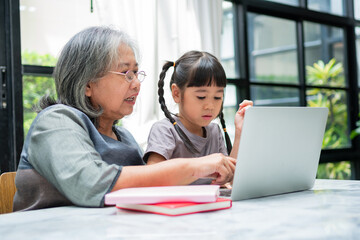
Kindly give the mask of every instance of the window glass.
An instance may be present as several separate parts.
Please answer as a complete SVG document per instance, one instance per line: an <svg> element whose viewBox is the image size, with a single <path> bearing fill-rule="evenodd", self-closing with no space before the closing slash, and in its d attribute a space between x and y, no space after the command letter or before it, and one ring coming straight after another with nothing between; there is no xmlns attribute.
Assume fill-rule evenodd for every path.
<svg viewBox="0 0 360 240"><path fill-rule="evenodd" d="M358 20L360 20L360 0L354 0L354 17Z"/></svg>
<svg viewBox="0 0 360 240"><path fill-rule="evenodd" d="M258 14L250 13L248 16L248 32L250 79L254 82L281 83L285 83L298 84L298 62L296 48L296 26L294 21L287 20Z"/></svg>
<svg viewBox="0 0 360 240"><path fill-rule="evenodd" d="M225 95L223 107L224 118L225 120L227 131L232 142L233 142L235 134L235 130L234 121L235 114L238 109L237 103L237 99L236 86L231 84L227 84L225 91Z"/></svg>
<svg viewBox="0 0 360 240"><path fill-rule="evenodd" d="M57 62L57 58L50 54L42 54L44 55L39 54L35 51L31 51L26 50L22 51L22 64L24 65L28 65L47 66L55 66L56 62Z"/></svg>
<svg viewBox="0 0 360 240"><path fill-rule="evenodd" d="M343 9L343 0L308 0L308 9L318 11L342 16L344 12Z"/></svg>
<svg viewBox="0 0 360 240"><path fill-rule="evenodd" d="M250 88L251 98L256 106L298 106L300 105L299 94L299 90L295 88L280 87L258 86L253 86Z"/></svg>
<svg viewBox="0 0 360 240"><path fill-rule="evenodd" d="M239 77L239 69L236 63L235 59L234 36L234 12L233 3L224 1L222 4L223 6L223 20L222 24L223 24L221 39L221 62L225 70L226 74L228 78L235 78Z"/></svg>
<svg viewBox="0 0 360 240"><path fill-rule="evenodd" d="M23 75L22 79L23 83L23 110L24 118L23 120L24 136L26 136L32 122L37 114L35 110L37 104L40 99L43 95L47 94L54 97L56 93L54 79L50 77L42 76ZM30 52L26 51L23 51L22 56L22 64L36 65L45 66L54 66L56 63L56 58L50 54L39 54L34 51Z"/></svg>
<svg viewBox="0 0 360 240"><path fill-rule="evenodd" d="M309 22L304 22L304 35L305 43L304 41L306 72L306 82L310 85L315 85L339 87L345 87L347 84L345 80L344 69L344 30L340 28Z"/></svg>
<svg viewBox="0 0 360 240"><path fill-rule="evenodd" d="M308 106L313 107L326 107L329 109L329 113L325 132L323 142L323 148L328 149L345 148L351 146L349 135L348 116L347 103L346 105L347 93L343 90L334 90L326 89L312 88L307 90L307 102Z"/></svg>
<svg viewBox="0 0 360 240"><path fill-rule="evenodd" d="M236 86L232 84L227 84L226 88L225 89L225 96L223 106L226 107L231 107L237 105Z"/></svg>
<svg viewBox="0 0 360 240"><path fill-rule="evenodd" d="M289 5L298 6L299 6L299 0L265 0L268 1L275 2Z"/></svg>
<svg viewBox="0 0 360 240"><path fill-rule="evenodd" d="M24 75L23 78L23 96L24 128L24 136L26 136L32 122L37 114L35 108L42 96L47 95L55 97L56 95L55 86L53 78L40 76L36 76Z"/></svg>
<svg viewBox="0 0 360 240"><path fill-rule="evenodd" d="M38 0L20 0L21 39L21 46L23 54L32 54L34 58L23 60L23 64L28 64L39 65L39 63L35 56L41 55L42 56L46 55L50 58L54 58L57 57L62 47L73 35L86 27L99 24L97 10L92 13L90 12L90 0L79 0L75 1L71 0L64 0L60 1L54 0L48 0L44 1ZM46 62L41 62L41 65L46 66L53 66L54 63ZM59 14L59 9L66 10L66 14Z"/></svg>

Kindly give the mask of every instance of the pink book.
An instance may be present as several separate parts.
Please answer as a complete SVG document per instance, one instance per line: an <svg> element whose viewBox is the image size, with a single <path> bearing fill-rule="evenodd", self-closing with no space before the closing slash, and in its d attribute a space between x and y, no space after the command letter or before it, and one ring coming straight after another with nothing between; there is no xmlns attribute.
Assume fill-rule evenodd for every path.
<svg viewBox="0 0 360 240"><path fill-rule="evenodd" d="M151 204L167 202L215 202L219 195L219 185L189 185L185 186L174 186L154 187L150 187L128 188L122 189L109 193L105 195L105 205L115 205L119 203L134 204Z"/></svg>

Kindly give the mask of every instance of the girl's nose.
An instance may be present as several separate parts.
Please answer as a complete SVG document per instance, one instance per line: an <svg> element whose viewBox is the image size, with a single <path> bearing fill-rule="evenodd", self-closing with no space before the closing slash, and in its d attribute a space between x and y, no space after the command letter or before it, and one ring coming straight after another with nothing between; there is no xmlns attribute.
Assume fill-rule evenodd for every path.
<svg viewBox="0 0 360 240"><path fill-rule="evenodd" d="M205 109L209 110L213 110L214 108L214 104L211 102L209 102L205 104Z"/></svg>

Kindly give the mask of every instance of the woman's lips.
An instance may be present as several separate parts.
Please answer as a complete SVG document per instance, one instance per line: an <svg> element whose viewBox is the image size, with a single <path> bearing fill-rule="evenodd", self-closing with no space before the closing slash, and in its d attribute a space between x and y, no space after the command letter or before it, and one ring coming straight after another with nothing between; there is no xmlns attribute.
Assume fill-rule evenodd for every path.
<svg viewBox="0 0 360 240"><path fill-rule="evenodd" d="M136 96L133 96L126 98L125 101L126 102L130 104L135 104L136 100Z"/></svg>

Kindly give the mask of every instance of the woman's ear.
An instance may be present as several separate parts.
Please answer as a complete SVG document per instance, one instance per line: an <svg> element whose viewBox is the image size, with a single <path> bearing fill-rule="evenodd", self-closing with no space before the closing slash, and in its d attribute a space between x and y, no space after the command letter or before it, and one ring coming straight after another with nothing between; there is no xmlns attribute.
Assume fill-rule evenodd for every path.
<svg viewBox="0 0 360 240"><path fill-rule="evenodd" d="M87 97L91 97L92 93L92 87L90 82L88 83L87 83L85 91L85 94Z"/></svg>
<svg viewBox="0 0 360 240"><path fill-rule="evenodd" d="M179 87L174 83L171 86L171 88L172 96L174 100L176 103L180 103L181 101L181 92Z"/></svg>

